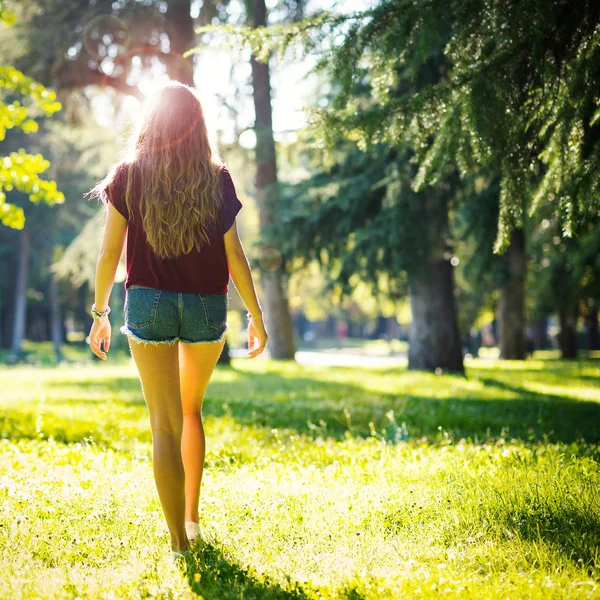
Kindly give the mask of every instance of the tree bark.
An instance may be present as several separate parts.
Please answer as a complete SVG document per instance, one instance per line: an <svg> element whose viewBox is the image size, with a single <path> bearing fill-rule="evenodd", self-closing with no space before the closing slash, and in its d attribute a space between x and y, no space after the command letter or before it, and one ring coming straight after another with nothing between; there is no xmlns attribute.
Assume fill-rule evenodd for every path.
<svg viewBox="0 0 600 600"><path fill-rule="evenodd" d="M51 338L53 345L55 355L57 362L63 361L62 346L62 339L63 339L60 309L58 294L58 284L54 273L50 272L49 277L50 312L50 326Z"/></svg>
<svg viewBox="0 0 600 600"><path fill-rule="evenodd" d="M271 90L269 64L258 62L253 55L251 61L254 105L255 109L256 157L256 194L259 211L259 220L261 233L272 223L277 201L277 166L272 124ZM295 344L292 320L285 288L287 283L285 275L280 267L272 271L261 270L261 282L264 295L263 303L265 326L269 335L269 353L272 358L292 360L295 354ZM250 22L253 27L267 26L267 14L265 0L252 0Z"/></svg>
<svg viewBox="0 0 600 600"><path fill-rule="evenodd" d="M15 285L15 296L11 351L11 360L15 361L19 359L22 353L21 347L26 325L26 296L28 275L29 257L30 233L28 229L22 229L19 238L19 253L17 275Z"/></svg>
<svg viewBox="0 0 600 600"><path fill-rule="evenodd" d="M534 350L545 350L548 346L547 323L547 318L537 318L533 323L533 334Z"/></svg>
<svg viewBox="0 0 600 600"><path fill-rule="evenodd" d="M464 373L463 361L454 294L454 284L452 267L446 241L448 237L448 191L443 190L433 191L427 200L429 217L422 225L426 227L431 249L429 259L409 272L409 291L412 315L409 337L408 370L442 371Z"/></svg>
<svg viewBox="0 0 600 600"><path fill-rule="evenodd" d="M594 351L600 349L599 323L598 322L598 310L596 306L590 310L586 316L587 340L588 351Z"/></svg>
<svg viewBox="0 0 600 600"><path fill-rule="evenodd" d="M182 57L184 53L194 47L195 41L194 23L191 14L191 0L169 0L167 11L165 15L165 29L169 38L170 50L170 59L166 61L167 73L170 79L192 86L194 77L193 66L193 55L186 58Z"/></svg>
<svg viewBox="0 0 600 600"><path fill-rule="evenodd" d="M418 271L410 276L410 296L412 319L409 336L408 370L419 370L434 371L438 369L445 371L463 373L464 369L456 313L452 267L448 260L431 260Z"/></svg>
<svg viewBox="0 0 600 600"><path fill-rule="evenodd" d="M577 359L577 335L576 331L577 311L572 311L564 307L559 310L559 321L560 325L559 342L562 359Z"/></svg>
<svg viewBox="0 0 600 600"><path fill-rule="evenodd" d="M505 257L508 269L508 281L501 287L498 305L499 337L500 357L504 359L521 360L525 359L525 278L526 272L525 237L523 229L513 231L511 242Z"/></svg>

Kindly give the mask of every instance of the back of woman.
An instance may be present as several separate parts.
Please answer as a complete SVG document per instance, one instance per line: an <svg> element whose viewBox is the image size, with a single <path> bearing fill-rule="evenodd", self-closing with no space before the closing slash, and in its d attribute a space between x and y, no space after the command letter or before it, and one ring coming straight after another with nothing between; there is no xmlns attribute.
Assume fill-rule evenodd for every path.
<svg viewBox="0 0 600 600"><path fill-rule="evenodd" d="M89 338L91 350L106 361L112 334L109 318L109 300L119 259L126 243L125 321L119 330L128 337L131 354L138 370L152 430L155 481L171 538L174 557L187 553L190 541L205 541L199 525L198 505L205 452L205 438L201 415L202 400L226 340L229 279L230 275L248 311L249 359L263 352L268 339L247 258L238 235L235 219L242 207L230 174L210 142L199 97L193 88L172 81L145 103L125 156L89 194L107 205L106 227L97 265L93 324Z"/></svg>

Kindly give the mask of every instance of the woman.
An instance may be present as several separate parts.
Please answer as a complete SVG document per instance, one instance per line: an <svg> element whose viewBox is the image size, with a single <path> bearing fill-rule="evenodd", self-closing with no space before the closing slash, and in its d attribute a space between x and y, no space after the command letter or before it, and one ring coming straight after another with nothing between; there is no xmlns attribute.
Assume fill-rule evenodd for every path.
<svg viewBox="0 0 600 600"><path fill-rule="evenodd" d="M188 555L189 542L200 536L198 508L205 453L205 438L201 416L202 400L226 339L229 275L248 310L249 359L263 352L268 338L246 255L238 236L235 218L242 206L228 170L223 166L209 141L201 104L193 88L172 81L146 102L127 156L88 194L107 204L106 228L97 264L93 326L88 337L92 352L105 361L110 347L109 297L127 233L125 323L120 332L126 335L140 378L144 397L148 407L153 443L153 468L157 489L169 531L174 558Z"/></svg>

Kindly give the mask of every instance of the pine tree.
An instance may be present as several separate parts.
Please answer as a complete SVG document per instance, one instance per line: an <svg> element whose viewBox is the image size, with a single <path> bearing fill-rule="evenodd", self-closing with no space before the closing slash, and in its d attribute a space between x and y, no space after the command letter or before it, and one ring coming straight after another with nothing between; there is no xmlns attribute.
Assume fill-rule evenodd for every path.
<svg viewBox="0 0 600 600"><path fill-rule="evenodd" d="M256 52L286 51L299 41L302 49L321 54L319 68L329 73L338 93L328 107L314 109L312 121L317 137L330 148L342 136L356 141L364 151L384 142L397 147L410 146L417 169L411 183L415 192L446 185L449 173L457 172L463 185L482 176L499 182L499 208L494 252L506 253L512 275L503 287L502 305L505 357L521 358L524 352L523 333L525 262L524 232L526 216L539 220L538 208L546 203L551 204L563 236L569 237L599 212L600 111L597 106L596 91L600 76L600 3L588 0L573 5L562 0L533 0L527 3L489 0L433 0L425 3L408 0L383 0L376 7L349 15L321 14L292 26L255 32L230 28L231 39L247 41ZM371 100L356 92L366 80L370 86Z"/></svg>

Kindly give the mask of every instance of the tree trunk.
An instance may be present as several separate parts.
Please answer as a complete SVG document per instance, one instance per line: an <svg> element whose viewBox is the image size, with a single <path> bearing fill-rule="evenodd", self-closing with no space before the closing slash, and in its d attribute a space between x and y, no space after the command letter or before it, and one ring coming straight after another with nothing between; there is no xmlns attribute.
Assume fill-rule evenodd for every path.
<svg viewBox="0 0 600 600"><path fill-rule="evenodd" d="M452 268L449 260L428 261L419 271L410 276L410 296L412 319L409 336L408 370L419 370L434 371L438 369L451 372L464 372L454 297L454 288Z"/></svg>
<svg viewBox="0 0 600 600"><path fill-rule="evenodd" d="M596 306L589 310L587 317L586 315L587 343L588 351L594 351L600 349L599 323L598 322L598 310Z"/></svg>
<svg viewBox="0 0 600 600"><path fill-rule="evenodd" d="M559 313L560 330L559 337L559 343L561 351L561 355L563 359L577 359L577 335L576 330L577 312L568 310L568 308L560 308Z"/></svg>
<svg viewBox="0 0 600 600"><path fill-rule="evenodd" d="M372 339L378 339L387 337L389 318L379 314L376 318L376 325L371 336Z"/></svg>
<svg viewBox="0 0 600 600"><path fill-rule="evenodd" d="M61 349L63 336L59 302L58 295L58 284L54 273L50 272L49 277L50 312L50 324L51 338L57 362L61 362L64 358Z"/></svg>
<svg viewBox="0 0 600 600"><path fill-rule="evenodd" d="M170 50L170 58L166 61L167 73L170 79L192 86L194 77L193 66L193 55L186 58L182 57L184 53L194 47L195 41L194 23L191 14L191 0L169 0L165 17L165 29L169 38Z"/></svg>
<svg viewBox="0 0 600 600"><path fill-rule="evenodd" d="M277 200L277 167L272 123L271 93L269 63L259 63L253 55L251 61L254 105L255 109L256 157L256 193L261 234L272 222ZM261 270L261 281L264 294L263 302L265 326L269 336L269 353L272 358L293 360L295 353L295 342L291 315L285 289L286 285L286 278L282 268L283 264L273 271ZM253 27L267 26L265 0L252 0L251 23Z"/></svg>
<svg viewBox="0 0 600 600"><path fill-rule="evenodd" d="M11 351L11 360L15 361L19 359L22 353L21 346L25 330L26 322L26 296L28 275L30 231L26 229L22 229L19 238L19 253L17 275L15 285L15 296Z"/></svg>
<svg viewBox="0 0 600 600"><path fill-rule="evenodd" d="M548 347L547 322L547 318L538 318L533 323L533 341L535 350L544 350Z"/></svg>
<svg viewBox="0 0 600 600"><path fill-rule="evenodd" d="M498 305L499 337L500 357L504 359L523 360L525 356L525 310L524 306L525 300L525 278L526 272L525 237L523 229L513 231L511 242L505 257L508 268L508 279L501 289Z"/></svg>
<svg viewBox="0 0 600 600"><path fill-rule="evenodd" d="M464 373L462 353L454 295L454 284L452 267L446 241L448 237L448 192L444 190L430 192L431 196L427 199L429 219L423 222L431 247L430 259L423 262L419 268L409 272L409 290L412 314L409 337L408 370L419 370L434 371L440 368L444 371Z"/></svg>
<svg viewBox="0 0 600 600"><path fill-rule="evenodd" d="M48 325L48 319L47 310L43 309L42 305L35 303L29 305L26 318L27 325L25 330L24 337L30 341L39 342L48 341L50 338L50 333Z"/></svg>

